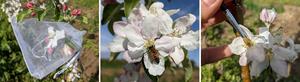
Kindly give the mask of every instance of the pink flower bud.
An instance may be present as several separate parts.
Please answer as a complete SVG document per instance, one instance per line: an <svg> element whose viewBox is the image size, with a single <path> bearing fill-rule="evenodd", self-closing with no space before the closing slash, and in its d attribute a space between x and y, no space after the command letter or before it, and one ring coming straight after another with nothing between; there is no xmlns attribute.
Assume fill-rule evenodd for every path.
<svg viewBox="0 0 300 82"><path fill-rule="evenodd" d="M36 14L37 13L33 12L32 11L31 16L35 17L33 16L36 16Z"/></svg>
<svg viewBox="0 0 300 82"><path fill-rule="evenodd" d="M260 20L264 21L263 22L267 24L271 24L275 19L277 14L275 11L275 9L265 9L265 8L261 11L260 16Z"/></svg>
<svg viewBox="0 0 300 82"><path fill-rule="evenodd" d="M26 4L26 8L31 9L33 9L34 5L34 3L32 2L27 2Z"/></svg>
<svg viewBox="0 0 300 82"><path fill-rule="evenodd" d="M64 12L65 11L68 9L68 6L65 4L61 5L64 7L62 7Z"/></svg>
<svg viewBox="0 0 300 82"><path fill-rule="evenodd" d="M47 48L47 52L48 54L52 54L53 52L53 48Z"/></svg>
<svg viewBox="0 0 300 82"><path fill-rule="evenodd" d="M72 9L71 16L79 16L81 14L81 10L79 9L74 9L73 11Z"/></svg>

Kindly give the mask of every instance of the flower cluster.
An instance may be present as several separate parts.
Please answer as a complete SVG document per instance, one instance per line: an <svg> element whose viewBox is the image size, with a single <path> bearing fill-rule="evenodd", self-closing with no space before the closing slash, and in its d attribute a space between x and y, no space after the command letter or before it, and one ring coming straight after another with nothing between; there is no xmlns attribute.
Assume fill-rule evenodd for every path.
<svg viewBox="0 0 300 82"><path fill-rule="evenodd" d="M54 50L58 43L58 40L65 38L65 31L63 30L54 30L54 27L49 27L48 30L48 36L46 37L46 41L45 41L47 44L46 49L47 47L47 52L48 54L52 54L53 52L53 48Z"/></svg>
<svg viewBox="0 0 300 82"><path fill-rule="evenodd" d="M57 15L62 15L64 16L59 16L60 18L59 19L67 21L71 21L75 19L77 19L75 18L81 15L81 11L80 9L70 8L69 9L67 2L69 1L67 0L59 0L55 6L56 8L57 6L60 12L59 14L54 14ZM49 10L50 10L52 9L47 9L47 7L45 6L50 6L51 5L46 5L47 2L48 1L39 2L32 0L33 1L29 1L23 4L24 9L29 11L30 12L30 16L34 17L34 16L38 15L42 15L45 16ZM39 18L41 18L40 16Z"/></svg>
<svg viewBox="0 0 300 82"><path fill-rule="evenodd" d="M16 0L9 0L7 1L1 5L1 7L2 11L6 13L7 14L9 18L9 23L11 20L10 21L11 17L16 16L17 16L20 11L22 11L21 7L21 3Z"/></svg>
<svg viewBox="0 0 300 82"><path fill-rule="evenodd" d="M75 62L68 67L71 67L71 72L66 75L68 76L64 79L68 82L73 82L80 78L81 74L80 76L81 71L78 67L78 61Z"/></svg>
<svg viewBox="0 0 300 82"><path fill-rule="evenodd" d="M38 12L34 9L38 7L43 10L46 10L46 4L44 3L38 4L37 2L33 1L29 1L24 4L25 9L30 10L31 11L31 15L32 17L36 16L36 12Z"/></svg>
<svg viewBox="0 0 300 82"><path fill-rule="evenodd" d="M294 62L298 57L297 52L300 48L295 46L299 44L294 44L293 40L289 38L284 38L283 39L282 34L274 34L270 33L269 29L272 23L276 17L276 13L274 9L263 9L260 15L260 19L264 22L267 27L263 27L259 28L259 33L258 35L254 35L245 27L241 25L242 29L246 32L253 45L251 46L245 44L243 40L243 38L239 37L235 38L231 44L229 46L231 50L233 53L241 56L239 60L240 65L243 66L250 64L250 75L253 76L259 76L259 74L269 66L272 68L272 69L277 75L278 80L283 77L289 77L290 63ZM283 42L288 42L289 45L284 46Z"/></svg>
<svg viewBox="0 0 300 82"><path fill-rule="evenodd" d="M160 2L156 2L151 5L148 10L144 5L139 5L133 9L127 20L115 22L113 26L114 31L116 36L111 44L110 42L109 48L111 52L120 52L123 54L123 58L129 63L143 62L144 66L151 75L156 76L161 76L165 69L165 62L168 58L173 63L179 66L182 65L182 61L185 59L184 49L191 50L196 49L199 45L198 31L191 31L191 25L195 22L196 18L194 15L190 14L186 15L187 16L180 17L174 21L169 17L179 11L178 9L172 10L167 11L163 10L164 4Z"/></svg>
<svg viewBox="0 0 300 82"><path fill-rule="evenodd" d="M73 9L69 8L67 4L68 0L59 0L60 6L59 6L62 11L63 11L64 19L64 20L69 21L74 20L76 17L81 15L81 10L79 9Z"/></svg>

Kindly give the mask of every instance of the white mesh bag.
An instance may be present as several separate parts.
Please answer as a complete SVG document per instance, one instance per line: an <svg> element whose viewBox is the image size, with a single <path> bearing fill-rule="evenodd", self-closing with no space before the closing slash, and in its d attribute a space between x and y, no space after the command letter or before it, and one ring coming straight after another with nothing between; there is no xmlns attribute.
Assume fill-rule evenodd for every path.
<svg viewBox="0 0 300 82"><path fill-rule="evenodd" d="M82 46L83 36L85 33L84 31L80 31L74 28L74 27L67 23L61 22L55 22L39 21L36 19L27 19L21 22L17 22L16 18L14 17L13 16L11 23L15 35L17 39L17 41L21 49L23 57L25 61L27 67L31 75L36 78L41 79L58 68L72 59L73 61L74 57L75 57L79 58L80 50Z"/></svg>

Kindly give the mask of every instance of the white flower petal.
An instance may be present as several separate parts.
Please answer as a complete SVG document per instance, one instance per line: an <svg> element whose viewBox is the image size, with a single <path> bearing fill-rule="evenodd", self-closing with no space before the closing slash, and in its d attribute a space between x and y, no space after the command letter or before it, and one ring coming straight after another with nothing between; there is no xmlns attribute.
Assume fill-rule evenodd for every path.
<svg viewBox="0 0 300 82"><path fill-rule="evenodd" d="M254 36L250 30L246 27L240 24L239 26L243 29L241 30L245 30L244 31L250 40L253 40L251 39L255 37Z"/></svg>
<svg viewBox="0 0 300 82"><path fill-rule="evenodd" d="M54 27L50 26L48 29L48 34L49 38L55 37L54 36L55 34Z"/></svg>
<svg viewBox="0 0 300 82"><path fill-rule="evenodd" d="M267 27L269 27L269 25L273 22L276 17L277 13L276 13L274 8L272 9L267 9L265 8L261 11L260 16L260 20L262 20L265 24L266 22Z"/></svg>
<svg viewBox="0 0 300 82"><path fill-rule="evenodd" d="M158 25L159 31L160 33L165 35L168 34L172 33L173 31L172 27L173 21L168 20L168 17L166 16L161 16L156 18L160 18L160 20L158 20L159 24Z"/></svg>
<svg viewBox="0 0 300 82"><path fill-rule="evenodd" d="M175 20L175 25L174 30L179 32L179 34L181 34L185 33L189 30L191 29L192 24L196 21L196 17L194 15L190 14L189 14L185 16L183 16Z"/></svg>
<svg viewBox="0 0 300 82"><path fill-rule="evenodd" d="M242 66L246 66L248 63L247 56L246 58L246 53L242 53L240 56L239 60L239 64Z"/></svg>
<svg viewBox="0 0 300 82"><path fill-rule="evenodd" d="M128 51L125 51L123 54L123 58L129 63L133 63L140 62L142 59L142 57L136 59L132 59L129 55Z"/></svg>
<svg viewBox="0 0 300 82"><path fill-rule="evenodd" d="M140 4L135 8L134 8L128 18L128 21L130 21L130 23L137 25L141 24L142 21L140 20L144 20L144 17L149 15L149 12L144 5Z"/></svg>
<svg viewBox="0 0 300 82"><path fill-rule="evenodd" d="M166 52L170 52L174 47L179 45L179 41L180 39L176 37L164 36L160 37L162 38L156 40L155 43L155 47L157 50L161 50Z"/></svg>
<svg viewBox="0 0 300 82"><path fill-rule="evenodd" d="M164 51L160 51L162 50L158 51L161 56L165 57L169 55L170 54Z"/></svg>
<svg viewBox="0 0 300 82"><path fill-rule="evenodd" d="M165 5L161 2L155 2L149 7L152 8L161 8L161 10L164 6Z"/></svg>
<svg viewBox="0 0 300 82"><path fill-rule="evenodd" d="M148 68L149 70L150 66L152 66L151 60L150 59L148 55L150 54L146 53L145 53L143 57L144 57L143 60L144 60L144 64L147 70Z"/></svg>
<svg viewBox="0 0 300 82"><path fill-rule="evenodd" d="M157 18L151 15L147 16L146 16L142 24L143 27L141 31L143 36L145 37L143 38L151 39L152 37L152 39L157 37L159 31L158 26L159 28L160 23Z"/></svg>
<svg viewBox="0 0 300 82"><path fill-rule="evenodd" d="M294 61L298 58L298 54L294 51L283 47L277 46L279 45L274 45L272 49L273 55L274 53L273 57L278 58L276 59L284 60L292 62Z"/></svg>
<svg viewBox="0 0 300 82"><path fill-rule="evenodd" d="M175 47L175 48L174 52L170 53L170 55L173 60L176 64L180 64L184 59L184 53L183 49L179 47Z"/></svg>
<svg viewBox="0 0 300 82"><path fill-rule="evenodd" d="M156 18L160 20L155 21L158 22L157 25L159 29L159 32L162 34L168 34L173 32L172 25L173 25L173 21L169 14L162 9L164 5L162 5L164 4L160 2L156 2L154 3L150 6L149 10L151 14L155 15Z"/></svg>
<svg viewBox="0 0 300 82"><path fill-rule="evenodd" d="M152 63L149 58L148 54L145 54L144 57L144 64L149 73L154 76L158 76L162 74L163 73L165 69L164 65L165 61L163 57L161 56L159 56L160 60L158 64Z"/></svg>
<svg viewBox="0 0 300 82"><path fill-rule="evenodd" d="M262 36L268 36L270 34L269 29L270 28L264 27L260 27L259 30L259 35Z"/></svg>
<svg viewBox="0 0 300 82"><path fill-rule="evenodd" d="M118 36L114 38L112 42L113 43L110 43L108 47L111 52L118 52L125 51L124 42L125 44L125 39L121 37Z"/></svg>
<svg viewBox="0 0 300 82"><path fill-rule="evenodd" d="M252 41L254 42L252 43L256 43L253 45L260 44L268 44L268 42L266 38L262 36L256 36L254 37L253 37Z"/></svg>
<svg viewBox="0 0 300 82"><path fill-rule="evenodd" d="M266 54L263 46L261 45L257 45L253 46L247 49L247 56L249 60L253 61L262 62L266 60L265 55Z"/></svg>
<svg viewBox="0 0 300 82"><path fill-rule="evenodd" d="M126 36L125 31L126 33L126 29L125 29L128 24L126 23L128 22L121 21L117 21L119 22L114 22L113 27L114 33L119 36L124 37Z"/></svg>
<svg viewBox="0 0 300 82"><path fill-rule="evenodd" d="M126 36L130 42L131 42L138 46L143 45L145 40L144 40L142 36L139 32L138 29L132 28L135 26L131 25L130 26L129 25L127 29L126 27L126 33L125 31Z"/></svg>
<svg viewBox="0 0 300 82"><path fill-rule="evenodd" d="M273 71L276 72L277 75L284 77L288 77L289 75L288 67L288 63L286 61L278 59L273 57L270 62L270 65Z"/></svg>
<svg viewBox="0 0 300 82"><path fill-rule="evenodd" d="M189 31L189 32L183 35L182 36L180 39L180 45L184 47L185 49L189 50L193 50L199 47L199 36L198 31L194 32L193 31Z"/></svg>
<svg viewBox="0 0 300 82"><path fill-rule="evenodd" d="M243 39L240 37L236 37L238 38L235 38L229 46L228 46L233 54L240 55L245 52L246 52L247 48L245 46Z"/></svg>
<svg viewBox="0 0 300 82"><path fill-rule="evenodd" d="M144 46L138 46L130 42L128 44L128 53L132 60L133 59L138 59L142 57L146 52L146 48L145 50Z"/></svg>
<svg viewBox="0 0 300 82"><path fill-rule="evenodd" d="M170 16L175 14L181 10L179 9L174 9L166 11Z"/></svg>
<svg viewBox="0 0 300 82"><path fill-rule="evenodd" d="M290 38L288 38L287 41L289 44L289 45L288 49L293 50L295 50L295 46L294 41Z"/></svg>
<svg viewBox="0 0 300 82"><path fill-rule="evenodd" d="M264 71L262 70L265 70L269 65L269 60L266 59L266 60L260 62L258 61L254 61L251 63L250 70L250 75L253 76L259 77L260 73Z"/></svg>
<svg viewBox="0 0 300 82"><path fill-rule="evenodd" d="M148 70L151 75L156 76L162 75L162 74L164 71L165 70L164 66L158 65L152 65Z"/></svg>

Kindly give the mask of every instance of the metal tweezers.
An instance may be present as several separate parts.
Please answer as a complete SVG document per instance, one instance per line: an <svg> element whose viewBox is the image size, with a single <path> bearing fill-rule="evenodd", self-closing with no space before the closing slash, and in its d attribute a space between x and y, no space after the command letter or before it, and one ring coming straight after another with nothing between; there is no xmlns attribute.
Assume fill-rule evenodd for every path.
<svg viewBox="0 0 300 82"><path fill-rule="evenodd" d="M223 4L221 6L221 10L224 11L226 17L228 21L232 26L235 31L237 31L242 38L247 38L247 34L246 33L239 25L237 21L233 15L230 11L226 6L227 5Z"/></svg>

